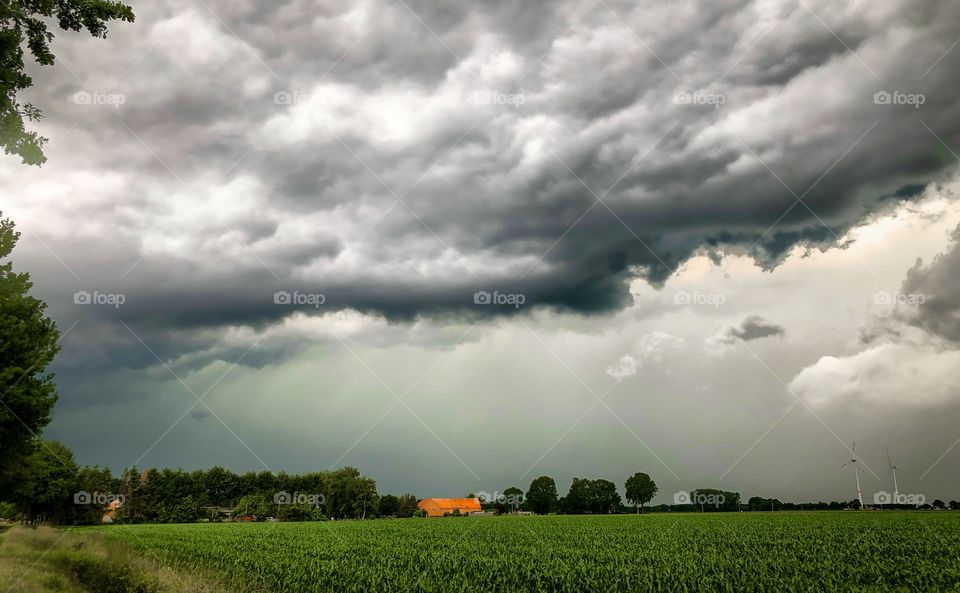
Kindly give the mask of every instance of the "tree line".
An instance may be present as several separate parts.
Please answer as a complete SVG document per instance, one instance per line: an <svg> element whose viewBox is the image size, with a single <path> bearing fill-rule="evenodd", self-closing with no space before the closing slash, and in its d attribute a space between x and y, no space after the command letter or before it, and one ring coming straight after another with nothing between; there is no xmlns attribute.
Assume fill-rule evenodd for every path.
<svg viewBox="0 0 960 593"><path fill-rule="evenodd" d="M607 514L632 512L641 513L659 491L655 481L646 473L638 472L625 479L624 488L626 501L630 506L625 505L614 483L605 479L592 479L574 478L566 496L560 497L557 493L556 482L550 476L541 476L532 481L521 509L541 514L553 513L562 514ZM700 488L689 492L677 493L674 504L650 507L646 509L655 512L726 512L740 510L740 493L708 488Z"/></svg>
<svg viewBox="0 0 960 593"><path fill-rule="evenodd" d="M574 477L567 494L563 497L559 497L555 480L548 476L540 476L532 481L524 501L523 509L540 514L554 513L565 514L603 514L624 512L625 508L615 483L605 479L589 479ZM637 513L659 492L657 486L647 473L639 472L627 478L624 485L627 501L635 506Z"/></svg>
<svg viewBox="0 0 960 593"><path fill-rule="evenodd" d="M218 466L205 470L127 468L117 478L108 468L76 465L71 450L58 442L46 441L18 465L0 499L0 518L15 519L30 523L76 524L99 523L111 502L118 501L112 519L121 522L183 523L204 520L223 520L227 515L248 516L258 521L270 517L285 520L355 519L380 516L381 498L377 493L376 482L353 467L299 474L273 473L268 471L239 474ZM401 502L397 507L410 516L416 511L417 499L410 494L394 498Z"/></svg>
<svg viewBox="0 0 960 593"><path fill-rule="evenodd" d="M114 521L125 523L182 523L228 519L298 521L341 519L403 518L423 516L414 494L378 494L376 482L353 467L299 474L273 473L268 471L239 473L217 466L204 470L127 468L117 477L107 468L77 465L70 450L58 442L44 441L15 468L8 468L9 485L0 497L0 519L19 520L27 523L98 524L113 501L120 501L111 516ZM754 495L744 505L738 492L704 488L674 494L674 504L647 506L659 491L654 479L640 471L624 480L625 504L614 481L574 477L566 495L559 496L555 479L545 475L532 480L526 493L514 486L494 495L478 494L484 510L502 513L524 511L540 514L608 514L638 512L715 512L803 510L835 510L858 507L858 502L787 503ZM936 500L926 508L960 508L960 503Z"/></svg>

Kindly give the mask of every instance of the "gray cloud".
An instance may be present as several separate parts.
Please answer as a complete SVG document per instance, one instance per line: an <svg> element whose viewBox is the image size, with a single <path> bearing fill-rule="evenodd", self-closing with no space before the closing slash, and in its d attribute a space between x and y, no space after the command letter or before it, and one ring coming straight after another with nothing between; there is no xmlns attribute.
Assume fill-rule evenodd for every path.
<svg viewBox="0 0 960 593"><path fill-rule="evenodd" d="M731 342L736 340L749 341L772 336L783 336L786 330L781 326L771 323L758 316L750 316L743 320L739 327L730 327L726 334Z"/></svg>
<svg viewBox="0 0 960 593"><path fill-rule="evenodd" d="M960 53L947 51L960 33L960 6L941 0L841 6L829 2L715 3L689 0L676 5L492 2L448 4L378 2L355 7L330 2L167 4L144 5L134 26L115 28L105 44L60 36L57 53L78 78L39 70L33 101L46 109L45 131L56 143L46 173L67 179L62 188L44 185L23 169L2 164L2 179L27 191L14 202L27 211L21 223L41 237L81 279L53 268L37 271L46 297L91 327L85 347L108 365L150 366L153 356L128 353L134 341L123 328L101 329L122 319L165 359L215 360L216 333L240 327L262 330L289 318L296 308L275 306L272 294L282 290L325 294L324 312L352 309L408 324L420 317L472 319L550 309L588 315L610 314L632 303L629 285L639 277L659 287L689 258L705 249L747 254L772 270L798 245L820 250L840 246L838 236L949 175L957 164L935 134L948 143L960 133L954 93ZM123 292L128 300L120 311L70 309L71 294L93 288ZM525 307L477 307L472 298L477 290L524 293ZM76 90L127 94L121 109L70 103ZM924 93L923 107L873 104L875 92ZM677 102L679 92L724 98L721 106ZM521 105L477 101L477 97L523 95ZM31 221L30 203L45 200L49 210ZM276 92L293 92L292 105L276 105ZM249 358L250 365L284 359L279 345L275 358Z"/></svg>
<svg viewBox="0 0 960 593"><path fill-rule="evenodd" d="M899 318L912 325L927 331L952 344L960 344L960 227L953 232L954 247L938 257L926 267L921 261L908 271L907 277L902 286L900 297L908 306L900 307L897 312ZM917 304L913 308L909 306L913 301Z"/></svg>
<svg viewBox="0 0 960 593"><path fill-rule="evenodd" d="M708 352L718 355L723 355L734 345L740 342L746 342L774 336L781 337L785 335L786 331L784 327L770 322L758 315L750 315L737 325L723 324L710 336L704 340L704 347Z"/></svg>

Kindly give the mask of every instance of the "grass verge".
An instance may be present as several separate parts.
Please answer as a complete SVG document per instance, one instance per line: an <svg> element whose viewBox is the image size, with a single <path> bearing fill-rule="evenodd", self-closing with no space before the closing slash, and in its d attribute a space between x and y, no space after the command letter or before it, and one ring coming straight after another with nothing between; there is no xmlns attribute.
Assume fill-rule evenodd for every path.
<svg viewBox="0 0 960 593"><path fill-rule="evenodd" d="M14 527L0 533L0 592L12 593L228 593L218 583L208 576L193 572L175 571L141 554L122 542L106 541L100 533L83 530Z"/></svg>

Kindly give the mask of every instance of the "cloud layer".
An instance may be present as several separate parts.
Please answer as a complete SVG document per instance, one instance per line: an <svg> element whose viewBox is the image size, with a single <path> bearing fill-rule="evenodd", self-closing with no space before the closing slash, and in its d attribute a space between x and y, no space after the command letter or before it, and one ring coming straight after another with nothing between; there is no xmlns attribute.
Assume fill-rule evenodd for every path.
<svg viewBox="0 0 960 593"><path fill-rule="evenodd" d="M48 115L45 131L74 150L53 153L53 176L66 171L62 184L5 166L5 177L28 187L16 203L25 218L58 207L41 234L79 278L96 285L117 284L128 294L126 312L139 323L188 327L271 324L292 313L271 301L275 290L323 293L326 310L352 309L399 319L425 314L510 314L516 307L474 307L477 290L524 294L526 308L549 307L585 313L609 312L629 304L629 283L638 276L660 284L683 262L702 249L747 253L767 268L774 266L797 244L826 247L868 215L940 178L955 160L938 140L959 133L952 90L959 54L946 51L959 33L960 9L952 2L835 3L739 2L724 7L689 1L662 7L639 7L629 3L463 4L438 12L426 3L367 3L351 8L326 4L145 6L136 26L115 31L108 45L62 36L60 56L78 80L41 74L36 92ZM70 103L77 92L95 96L123 93L122 106ZM901 97L923 95L921 108ZM95 256L72 257L83 246Z"/></svg>

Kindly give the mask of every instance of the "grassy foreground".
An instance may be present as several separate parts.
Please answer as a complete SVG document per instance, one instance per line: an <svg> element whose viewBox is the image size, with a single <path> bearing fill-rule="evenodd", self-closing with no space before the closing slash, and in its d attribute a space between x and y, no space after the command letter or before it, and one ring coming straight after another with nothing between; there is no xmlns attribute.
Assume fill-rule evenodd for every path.
<svg viewBox="0 0 960 593"><path fill-rule="evenodd" d="M202 576L195 571L177 570L164 566L122 542L108 542L102 535L88 530L39 528L33 529L16 527L0 532L0 593L161 593L228 593L214 578Z"/></svg>
<svg viewBox="0 0 960 593"><path fill-rule="evenodd" d="M729 592L792 591L960 591L960 513L848 512L693 514L622 516L465 518L298 523L145 525L30 532L20 529L5 534L0 549L0 588L9 586L8 562L17 563L13 578L34 561L36 567L11 591L224 591L247 592L408 591L722 591ZM91 575L102 573L114 575L106 584L91 582ZM126 588L105 588L116 584L116 575L126 575ZM42 551L54 542L53 552Z"/></svg>

